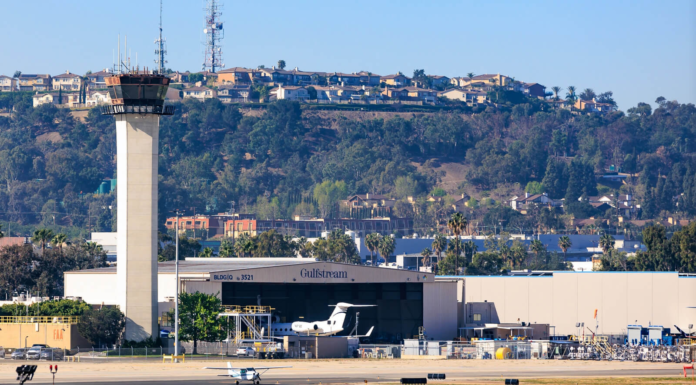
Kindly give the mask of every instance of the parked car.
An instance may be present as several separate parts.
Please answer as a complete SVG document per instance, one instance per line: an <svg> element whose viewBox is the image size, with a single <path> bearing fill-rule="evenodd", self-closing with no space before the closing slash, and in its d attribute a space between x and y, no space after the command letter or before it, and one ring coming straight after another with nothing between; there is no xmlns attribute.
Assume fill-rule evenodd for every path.
<svg viewBox="0 0 696 385"><path fill-rule="evenodd" d="M255 351L253 348L249 347L239 347L236 352L237 356L253 356L255 355Z"/></svg>
<svg viewBox="0 0 696 385"><path fill-rule="evenodd" d="M33 346L27 350L26 355L26 359L33 360L39 360L40 358L42 347L38 346Z"/></svg>
<svg viewBox="0 0 696 385"><path fill-rule="evenodd" d="M160 338L170 338L171 332L163 329L164 330L160 330Z"/></svg>
<svg viewBox="0 0 696 385"><path fill-rule="evenodd" d="M42 348L40 355L40 359L44 360L59 361L63 360L64 356L64 352L62 349L58 348L44 348L43 350Z"/></svg>
<svg viewBox="0 0 696 385"><path fill-rule="evenodd" d="M26 354L28 349L22 348L17 348L19 349L15 349L11 354L11 358L15 360L20 359L24 360L25 358L26 360Z"/></svg>

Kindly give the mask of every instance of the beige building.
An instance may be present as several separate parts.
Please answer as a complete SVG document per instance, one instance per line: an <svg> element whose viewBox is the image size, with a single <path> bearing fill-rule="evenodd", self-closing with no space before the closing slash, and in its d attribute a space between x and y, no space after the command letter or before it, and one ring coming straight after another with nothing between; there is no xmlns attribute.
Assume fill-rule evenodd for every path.
<svg viewBox="0 0 696 385"><path fill-rule="evenodd" d="M52 89L56 91L60 90L67 91L78 91L81 89L83 82L83 78L78 75L66 71L66 73L55 76L52 80Z"/></svg>
<svg viewBox="0 0 696 385"><path fill-rule="evenodd" d="M628 324L678 326L684 330L688 330L688 325L696 322L696 275L673 272L554 272L539 276L466 276L465 281L465 300L466 304L493 303L491 323L514 323L521 321L532 323L547 323L554 327L557 335L577 334L576 323L582 323L601 334L625 334ZM482 314L464 314L466 323L470 323ZM596 321L593 314L596 308L598 315Z"/></svg>
<svg viewBox="0 0 696 385"><path fill-rule="evenodd" d="M429 273L317 261L313 259L289 258L188 258L179 265L182 290L192 293L197 291L220 296L224 305L248 306L260 304L275 308L281 322L327 320L333 309L329 306L341 302L374 306L360 309L359 333L364 334L374 325L373 336L383 338L409 338L418 334L418 328L424 325L430 338L444 340L456 338L459 312L458 298L462 299L461 286L452 280L435 281L433 274ZM80 296L89 304L118 304L118 293L114 291L117 280L116 267L68 272L64 274L66 296ZM158 263L158 299L160 316L171 308L176 289L173 261ZM346 333L352 329L355 315L351 310L344 325Z"/></svg>
<svg viewBox="0 0 696 385"><path fill-rule="evenodd" d="M18 82L20 91L49 91L52 85L51 76L47 74L21 74L18 79Z"/></svg>
<svg viewBox="0 0 696 385"><path fill-rule="evenodd" d="M68 317L12 316L10 317L0 317L0 346L6 348L18 348L30 347L34 344L43 344L53 348L70 349L78 347L85 348L93 346L81 336L76 328L79 321L79 317Z"/></svg>
<svg viewBox="0 0 696 385"><path fill-rule="evenodd" d="M10 92L17 91L17 79L9 77L4 75L0 75L0 92Z"/></svg>
<svg viewBox="0 0 696 385"><path fill-rule="evenodd" d="M283 99L305 101L309 99L309 94L307 90L303 87L297 86L282 86L281 84L275 92L279 100Z"/></svg>
<svg viewBox="0 0 696 385"><path fill-rule="evenodd" d="M199 86L195 87L188 88L183 90L183 99L191 98L201 100L210 99L216 97L216 91L206 87Z"/></svg>

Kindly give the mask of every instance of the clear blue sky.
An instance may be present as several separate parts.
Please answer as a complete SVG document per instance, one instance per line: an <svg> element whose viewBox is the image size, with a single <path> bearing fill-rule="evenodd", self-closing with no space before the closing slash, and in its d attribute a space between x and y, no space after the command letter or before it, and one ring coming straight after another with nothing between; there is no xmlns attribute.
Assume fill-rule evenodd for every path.
<svg viewBox="0 0 696 385"><path fill-rule="evenodd" d="M289 67L310 70L350 72L364 70L383 75L401 71L410 76L415 68L424 68L428 74L463 76L467 73L501 73L524 81L564 87L593 88L597 93L611 89L621 109L626 109L641 101L652 102L659 96L696 104L696 0L644 1L379 1L273 0L255 1L223 0L226 36L223 42L226 67L272 65L283 58ZM57 75L67 70L81 74L111 66L113 50L117 47L117 34L127 35L134 62L137 51L139 64L154 67L154 40L157 35L159 0L88 1L84 0L39 0L34 2L2 1L0 11L4 16L0 25L0 74L11 75L16 71ZM164 34L168 41L168 67L177 70L200 70L203 59L202 36L204 9L203 0L164 0Z"/></svg>

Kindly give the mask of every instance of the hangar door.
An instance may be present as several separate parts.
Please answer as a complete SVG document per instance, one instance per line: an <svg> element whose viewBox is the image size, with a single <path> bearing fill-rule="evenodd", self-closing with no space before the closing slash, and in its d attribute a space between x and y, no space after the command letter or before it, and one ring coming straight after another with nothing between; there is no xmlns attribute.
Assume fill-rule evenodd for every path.
<svg viewBox="0 0 696 385"><path fill-rule="evenodd" d="M365 334L373 325L375 328L370 339L374 342L384 342L395 343L418 334L418 328L423 325L423 283L382 283L338 284L254 283L222 282L222 301L224 305L238 305L242 306L257 305L259 300L263 306L273 306L276 322L313 321L323 321L329 318L334 308L329 306L340 302L345 302L357 305L378 305L375 307L350 309L344 323L344 331L338 335L346 335L355 327L356 312L360 312L358 334Z"/></svg>

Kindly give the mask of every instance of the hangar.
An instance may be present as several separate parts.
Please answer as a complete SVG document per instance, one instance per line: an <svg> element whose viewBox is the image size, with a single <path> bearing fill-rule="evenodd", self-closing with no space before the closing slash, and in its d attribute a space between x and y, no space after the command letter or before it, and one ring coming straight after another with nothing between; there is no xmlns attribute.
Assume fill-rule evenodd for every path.
<svg viewBox="0 0 696 385"><path fill-rule="evenodd" d="M188 258L178 264L182 292L202 292L218 295L224 305L260 305L273 307L275 318L281 322L327 320L332 310L331 305L341 302L378 306L359 309L359 334L364 334L373 326L372 341L395 342L418 335L420 326L425 327L428 339L450 340L457 336L458 319L461 312L462 286L455 280L435 280L434 274L430 273L318 261L311 259L285 258ZM65 272L65 297L80 297L89 304L117 305L118 296L116 267ZM160 317L173 306L176 287L174 261L158 263L158 313ZM354 326L355 310L351 309L345 321L343 334L347 334Z"/></svg>

